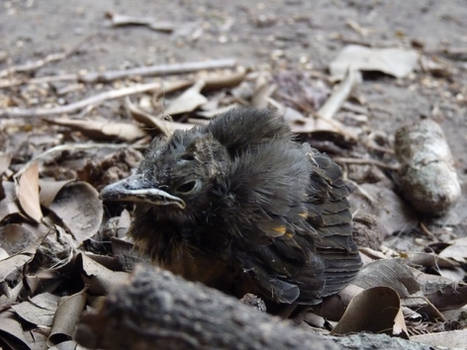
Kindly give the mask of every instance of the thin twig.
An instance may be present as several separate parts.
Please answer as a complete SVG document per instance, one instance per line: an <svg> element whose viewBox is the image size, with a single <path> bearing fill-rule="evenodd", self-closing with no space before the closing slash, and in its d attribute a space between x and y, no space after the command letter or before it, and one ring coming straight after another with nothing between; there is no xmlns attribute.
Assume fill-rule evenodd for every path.
<svg viewBox="0 0 467 350"><path fill-rule="evenodd" d="M151 82L153 83L139 84L119 89L110 90L72 103L66 105L49 108L32 108L28 109L18 108L12 108L0 109L0 117L33 117L48 116L58 114L72 113L77 112L90 105L98 105L105 101L110 100L145 92L153 90L157 90L161 88L161 83L157 82Z"/></svg>
<svg viewBox="0 0 467 350"><path fill-rule="evenodd" d="M361 73L357 70L350 69L347 74L346 78L340 83L322 107L318 111L316 114L318 117L327 120L332 119L336 112L339 110L350 94L353 88L357 83L361 82Z"/></svg>
<svg viewBox="0 0 467 350"><path fill-rule="evenodd" d="M380 161L372 159L354 158L340 157L336 157L334 158L333 158L335 162L345 164L349 164L370 165L374 165L385 169L394 170L399 170L399 166L397 165L386 164Z"/></svg>
<svg viewBox="0 0 467 350"><path fill-rule="evenodd" d="M132 69L108 71L100 73L101 72L88 73L84 75L80 76L79 80L87 83L104 82L108 82L119 79L127 78L135 76L156 76L174 74L180 74L189 73L202 70L226 68L233 68L236 64L236 59L220 59L218 60L211 60L195 62L191 62L172 64L157 65L133 68Z"/></svg>
<svg viewBox="0 0 467 350"><path fill-rule="evenodd" d="M134 68L125 70L120 70L101 72L93 72L82 74L77 74L69 73L61 75L46 76L27 80L21 79L6 81L0 81L0 88L5 88L12 87L24 84L41 84L62 81L80 81L88 83L103 82L110 82L114 80L125 78L129 78L137 76L155 76L175 74L191 73L202 70L207 70L225 68L233 68L237 62L233 59L220 59L218 60L212 60L197 62L191 62L171 64L147 66Z"/></svg>
<svg viewBox="0 0 467 350"><path fill-rule="evenodd" d="M433 240L436 241L438 241L437 237L430 231L422 221L420 221L419 225L422 232Z"/></svg>

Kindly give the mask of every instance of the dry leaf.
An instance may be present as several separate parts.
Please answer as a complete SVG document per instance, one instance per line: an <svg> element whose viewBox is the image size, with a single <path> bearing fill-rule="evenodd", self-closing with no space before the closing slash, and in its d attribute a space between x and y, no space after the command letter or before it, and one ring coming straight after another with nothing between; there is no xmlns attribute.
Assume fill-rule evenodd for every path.
<svg viewBox="0 0 467 350"><path fill-rule="evenodd" d="M79 254L77 260L78 267L81 263L82 270L84 274L83 278L89 291L93 294L98 295L106 295L115 284L125 283L128 279L129 274L121 271L113 271L105 267L84 254Z"/></svg>
<svg viewBox="0 0 467 350"><path fill-rule="evenodd" d="M3 188L3 192L5 196L0 202L0 222L1 222L9 218L10 216L20 214L20 209L16 203L15 184L12 182L2 182L1 184Z"/></svg>
<svg viewBox="0 0 467 350"><path fill-rule="evenodd" d="M419 55L416 51L396 48L390 48L378 49L355 45L350 45L345 47L331 63L329 68L333 79L342 79L350 68L365 71L378 71L400 78L407 76L417 65Z"/></svg>
<svg viewBox="0 0 467 350"><path fill-rule="evenodd" d="M467 237L463 237L465 238L458 239L454 241L451 245L442 250L438 255L442 258L450 258L464 264L467 263Z"/></svg>
<svg viewBox="0 0 467 350"><path fill-rule="evenodd" d="M343 316L332 332L334 334L345 334L363 331L368 331L376 333L385 332L390 334L408 338L407 331L401 309L399 296L393 289L386 287L375 287L364 291L352 299Z"/></svg>
<svg viewBox="0 0 467 350"><path fill-rule="evenodd" d="M164 110L164 114L169 115L174 115L191 112L207 102L207 98L200 93L205 84L205 81L200 80L195 84L184 92L179 96L170 102L166 109Z"/></svg>
<svg viewBox="0 0 467 350"><path fill-rule="evenodd" d="M406 265L401 259L384 259L372 262L364 266L357 275L352 283L365 289L380 286L385 286L393 289L402 297L406 297L421 289L412 272L411 268Z"/></svg>
<svg viewBox="0 0 467 350"><path fill-rule="evenodd" d="M30 251L19 253L0 261L0 282L4 281L9 275L17 271L22 269L24 265L32 260L34 256L33 251L35 250L31 249Z"/></svg>
<svg viewBox="0 0 467 350"><path fill-rule="evenodd" d="M111 121L83 120L79 120L67 118L56 118L54 119L46 119L47 122L54 124L68 127L81 132L86 136L92 139L101 140L114 140L116 139L124 141L134 141L147 135L144 131L136 125L133 124Z"/></svg>
<svg viewBox="0 0 467 350"><path fill-rule="evenodd" d="M72 234L74 242L74 246L78 247L84 240L88 239L96 234L100 226L103 216L103 209L102 202L99 198L98 192L88 183L79 181L77 182L69 183L60 190L48 208L62 221L68 232Z"/></svg>
<svg viewBox="0 0 467 350"><path fill-rule="evenodd" d="M49 327L52 326L54 315L56 311L59 297L49 293L43 293L33 297L30 301L25 301L18 304L12 306L12 308L20 317L26 321L39 326L45 326Z"/></svg>
<svg viewBox="0 0 467 350"><path fill-rule="evenodd" d="M65 180L61 181L49 180L39 180L40 190L40 203L45 207L49 207L52 202L53 202L55 198L58 193L64 186L73 181L74 180Z"/></svg>
<svg viewBox="0 0 467 350"><path fill-rule="evenodd" d="M170 136L174 131L178 129L185 130L191 129L193 125L186 123L181 123L172 121L168 121L157 117L152 115L133 104L128 97L125 101L125 106L133 118L137 121L141 123L150 128L151 134L158 130L158 133L161 133L166 136Z"/></svg>
<svg viewBox="0 0 467 350"><path fill-rule="evenodd" d="M73 295L67 296L61 298L55 315L52 328L48 340L48 345L57 344L72 339L73 332L76 324L79 319L86 302L86 291L83 290Z"/></svg>
<svg viewBox="0 0 467 350"><path fill-rule="evenodd" d="M0 176L3 175L8 168L11 162L12 156L9 154L4 153L0 153Z"/></svg>
<svg viewBox="0 0 467 350"><path fill-rule="evenodd" d="M27 224L7 224L0 227L0 247L4 249L10 256L24 251L31 247L37 247L47 232L47 230L44 226L34 227Z"/></svg>
<svg viewBox="0 0 467 350"><path fill-rule="evenodd" d="M20 205L24 212L32 219L39 223L43 216L40 205L39 196L39 167L37 162L33 162L27 169L23 171L17 183L16 190L16 195L18 199Z"/></svg>
<svg viewBox="0 0 467 350"><path fill-rule="evenodd" d="M0 336L4 340L8 339L8 343L12 349L31 349L25 336L21 325L16 319L13 313L9 311L0 314Z"/></svg>

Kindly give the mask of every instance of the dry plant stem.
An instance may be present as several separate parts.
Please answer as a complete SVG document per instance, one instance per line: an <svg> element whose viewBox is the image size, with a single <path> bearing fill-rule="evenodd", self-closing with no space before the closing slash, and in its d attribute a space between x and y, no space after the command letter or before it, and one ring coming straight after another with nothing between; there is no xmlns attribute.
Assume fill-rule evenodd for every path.
<svg viewBox="0 0 467 350"><path fill-rule="evenodd" d="M190 62L173 64L146 66L125 70L121 70L101 72L92 72L84 74L67 74L35 78L27 80L18 80L0 82L0 88L4 88L16 86L24 84L41 84L62 81L80 81L88 83L103 82L108 82L119 79L126 78L131 78L137 76L154 76L189 73L198 71L225 68L233 68L236 64L236 60L232 59L222 59L218 60L211 60L199 62Z"/></svg>
<svg viewBox="0 0 467 350"><path fill-rule="evenodd" d="M102 102L149 91L160 89L162 85L158 82L151 82L153 83L139 84L124 88L107 91L75 102L67 105L50 108L25 109L21 108L14 108L0 109L0 117L24 117L28 118L53 115L60 114L64 114L77 112L88 106L101 104Z"/></svg>
<svg viewBox="0 0 467 350"><path fill-rule="evenodd" d="M420 221L419 225L422 232L434 241L438 241L438 240L434 234L430 231L422 221Z"/></svg>
<svg viewBox="0 0 467 350"><path fill-rule="evenodd" d="M90 73L80 76L80 80L87 83L104 82L109 82L114 80L138 76L153 76L188 73L203 70L226 68L230 68L236 65L236 59L221 59L219 60L213 60L194 62L190 62L174 64L158 65L122 70L109 71L101 73Z"/></svg>
<svg viewBox="0 0 467 350"><path fill-rule="evenodd" d="M350 69L347 74L345 78L338 86L333 92L329 98L321 108L316 112L317 117L327 120L332 119L337 111L339 110L350 94L354 86L355 86L362 81L361 73L357 70Z"/></svg>
<svg viewBox="0 0 467 350"><path fill-rule="evenodd" d="M336 157L332 159L338 163L347 164L372 165L374 165L385 169L392 170L396 171L400 169L398 165L394 165L386 164L380 161L371 159L356 158Z"/></svg>

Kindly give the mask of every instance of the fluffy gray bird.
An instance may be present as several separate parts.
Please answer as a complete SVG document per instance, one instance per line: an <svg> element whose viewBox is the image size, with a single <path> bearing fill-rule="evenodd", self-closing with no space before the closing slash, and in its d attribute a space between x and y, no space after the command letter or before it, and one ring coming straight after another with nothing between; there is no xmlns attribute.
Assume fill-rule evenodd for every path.
<svg viewBox="0 0 467 350"><path fill-rule="evenodd" d="M203 127L197 127L187 131L176 131L169 139L155 139L135 174L104 188L101 194L104 200L135 202L135 211L130 233L139 248L148 255L159 265L190 280L198 281L239 296L248 292L259 295L267 301L280 304L314 305L321 302L322 298L336 293L349 283L361 267L359 254L351 235L351 216L347 199L349 191L342 178L340 168L330 158L305 144L295 142L286 123L271 112L248 109L238 109L219 116Z"/></svg>

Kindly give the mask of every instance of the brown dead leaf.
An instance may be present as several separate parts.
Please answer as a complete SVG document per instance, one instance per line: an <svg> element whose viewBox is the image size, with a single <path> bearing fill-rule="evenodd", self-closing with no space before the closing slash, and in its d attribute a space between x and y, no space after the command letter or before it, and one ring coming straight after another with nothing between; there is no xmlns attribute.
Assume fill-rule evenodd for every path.
<svg viewBox="0 0 467 350"><path fill-rule="evenodd" d="M9 344L12 349L31 349L26 339L24 334L23 329L19 321L17 321L13 313L8 311L0 314L0 336L3 340Z"/></svg>
<svg viewBox="0 0 467 350"><path fill-rule="evenodd" d="M21 214L18 206L16 203L15 184L12 182L5 182L5 181L1 183L3 188L3 192L5 196L0 202L0 222L1 222L13 215Z"/></svg>
<svg viewBox="0 0 467 350"><path fill-rule="evenodd" d="M0 151L0 176L3 175L8 168L11 162L12 157L11 156L10 154L2 153Z"/></svg>
<svg viewBox="0 0 467 350"><path fill-rule="evenodd" d="M419 55L416 51L412 50L393 48L378 49L355 45L349 45L344 48L330 64L330 70L331 74L334 79L342 79L350 68L365 71L378 71L400 78L407 76L417 65Z"/></svg>
<svg viewBox="0 0 467 350"><path fill-rule="evenodd" d="M346 334L354 332L367 331L378 333L383 332L402 337L408 338L408 335L400 304L400 300L398 295L393 289L386 287L375 287L370 289L365 290L353 298L336 327L332 331L333 334Z"/></svg>
<svg viewBox="0 0 467 350"><path fill-rule="evenodd" d="M111 140L134 141L148 135L140 128L134 124L110 121L79 119L81 120L66 118L56 118L52 119L45 119L49 123L68 127L79 131L89 138L97 140Z"/></svg>
<svg viewBox="0 0 467 350"><path fill-rule="evenodd" d="M34 257L35 252L37 247L29 247L28 249L20 253L11 256L7 258L0 261L0 282L4 281L9 275L13 273L22 269L25 264L31 261Z"/></svg>
<svg viewBox="0 0 467 350"><path fill-rule="evenodd" d="M98 192L89 184L85 182L78 181L67 184L59 191L54 200L48 208L61 220L68 231L73 237L74 246L78 247L84 240L88 239L97 233L103 218L103 209L102 202L99 198Z"/></svg>
<svg viewBox="0 0 467 350"><path fill-rule="evenodd" d="M193 111L208 101L206 97L200 93L206 83L202 80L200 80L191 87L184 92L179 96L170 102L166 109L164 110L164 114L169 115L174 115L191 112Z"/></svg>
<svg viewBox="0 0 467 350"><path fill-rule="evenodd" d="M382 259L370 263L364 266L357 275L355 279L352 283L365 289L380 286L385 286L393 289L402 297L406 297L421 289L412 272L411 268L406 265L401 259Z"/></svg>
<svg viewBox="0 0 467 350"><path fill-rule="evenodd" d="M114 285L126 282L128 279L129 274L121 271L113 271L105 267L84 254L79 254L77 258L77 264L82 267L83 275L86 285L90 293L97 295L106 295Z"/></svg>
<svg viewBox="0 0 467 350"><path fill-rule="evenodd" d="M433 346L440 347L452 348L465 349L467 345L466 338L467 340L467 328L462 330L457 330L425 334L412 336L411 339L413 341L422 343Z"/></svg>
<svg viewBox="0 0 467 350"><path fill-rule="evenodd" d="M0 247L6 251L10 256L24 251L31 246L37 247L47 232L45 226L34 227L27 224L8 224L0 226Z"/></svg>
<svg viewBox="0 0 467 350"><path fill-rule="evenodd" d="M48 340L48 345L57 344L66 341L71 340L74 330L76 324L79 319L86 302L86 291L83 290L75 294L61 298L53 321L53 325Z"/></svg>
<svg viewBox="0 0 467 350"><path fill-rule="evenodd" d="M12 308L18 315L20 317L26 321L39 326L44 326L48 327L52 326L54 315L56 311L58 303L59 297L49 293L43 293L35 296L29 301L25 301L18 304L12 306Z"/></svg>
<svg viewBox="0 0 467 350"><path fill-rule="evenodd" d="M442 258L449 258L457 261L461 263L467 263L467 237L464 237L453 241L451 245L442 250L438 255Z"/></svg>
<svg viewBox="0 0 467 350"><path fill-rule="evenodd" d="M39 196L39 167L37 161L28 166L28 168L23 171L17 183L16 188L16 195L20 205L24 212L32 219L36 222L40 222L43 216L40 205Z"/></svg>
<svg viewBox="0 0 467 350"><path fill-rule="evenodd" d="M45 207L49 207L54 200L56 196L63 187L74 180L53 181L55 180L39 180L40 190L40 203Z"/></svg>
<svg viewBox="0 0 467 350"><path fill-rule="evenodd" d="M161 133L166 136L170 136L175 130L179 129L183 130L187 130L193 127L193 125L188 123L181 123L172 121L168 121L154 116L147 112L141 109L137 106L131 102L130 98L125 98L125 106L132 117L137 121L143 124L149 128L152 134L157 133Z"/></svg>

